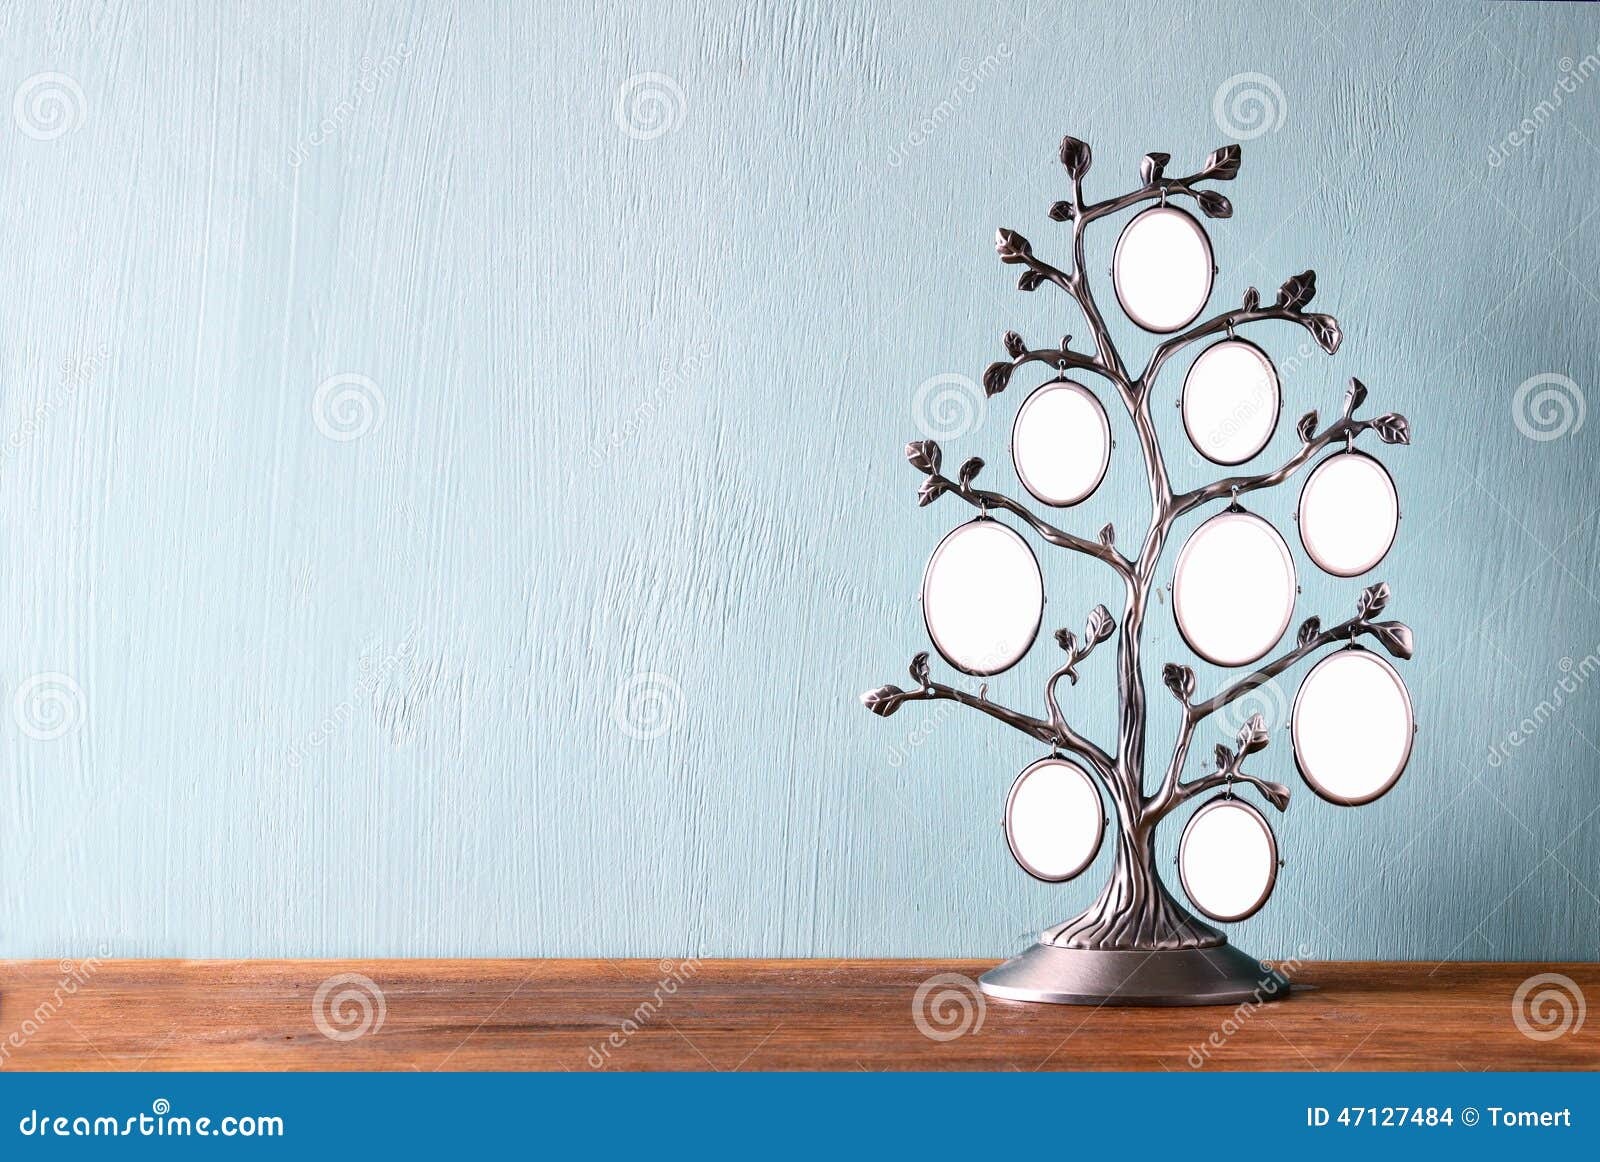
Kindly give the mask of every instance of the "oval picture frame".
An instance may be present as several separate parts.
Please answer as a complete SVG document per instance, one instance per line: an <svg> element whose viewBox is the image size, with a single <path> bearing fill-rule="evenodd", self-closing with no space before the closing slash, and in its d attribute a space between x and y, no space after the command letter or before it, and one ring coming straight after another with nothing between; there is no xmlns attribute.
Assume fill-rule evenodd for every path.
<svg viewBox="0 0 1600 1162"><path fill-rule="evenodd" d="M1280 423L1283 407L1282 383L1274 362L1263 348L1249 340L1230 336L1208 346L1195 359L1186 374L1179 401L1180 413L1187 438L1192 446L1209 462L1223 466L1236 466L1247 462L1261 453L1270 443ZM1273 398L1271 421L1259 443L1247 454L1234 459L1220 459L1210 453L1194 429L1190 416L1191 381L1196 371L1213 352L1224 347L1246 348L1257 357L1270 374Z"/></svg>
<svg viewBox="0 0 1600 1162"><path fill-rule="evenodd" d="M1132 218L1120 233L1113 253L1112 266L1112 280L1114 292L1125 315L1143 330L1156 334L1172 334L1188 326L1200 315L1213 292L1217 270L1211 241L1203 226L1195 216L1180 208L1163 203L1159 205L1146 208ZM1121 272L1123 263L1129 250L1129 241L1137 230L1149 228L1158 218L1179 222L1193 232L1202 246L1205 265L1204 291L1187 316L1175 322L1154 320L1131 305Z"/></svg>
<svg viewBox="0 0 1600 1162"><path fill-rule="evenodd" d="M1031 877L1046 883L1060 883L1074 879L1094 863L1102 845L1107 819L1099 788L1092 777L1079 763L1053 754L1032 762L1015 778L1007 797L1002 823L1008 847L1015 862ZM1037 866L1023 853L1017 840L1014 811L1020 794L1028 780L1044 769L1054 767L1071 769L1083 781L1095 806L1094 839L1086 856L1071 870L1059 873L1048 873Z"/></svg>
<svg viewBox="0 0 1600 1162"><path fill-rule="evenodd" d="M1325 457L1311 470L1301 488L1296 508L1296 521L1302 546L1308 557L1318 568L1332 576L1343 578L1357 577L1369 572L1384 560L1392 549L1397 538L1402 514L1399 494L1392 475L1382 461L1366 452L1347 447ZM1386 542L1381 552L1367 564L1354 570L1335 569L1323 560L1308 538L1305 506L1307 497L1322 472L1344 457L1356 457L1375 466L1386 483L1394 504L1394 519Z"/></svg>
<svg viewBox="0 0 1600 1162"><path fill-rule="evenodd" d="M1195 811L1186 824L1180 840L1178 860L1180 879L1186 895L1196 910L1211 920L1223 923L1240 922L1256 914L1270 898L1276 886L1280 856L1275 834L1262 812L1253 805L1226 792L1212 798ZM1230 914L1220 913L1205 906L1196 897L1186 859L1190 841L1196 827L1211 813L1220 810L1237 810L1246 813L1261 830L1266 838L1269 860L1266 882L1256 900L1246 909Z"/></svg>
<svg viewBox="0 0 1600 1162"><path fill-rule="evenodd" d="M974 677L988 677L1003 672L1015 665L1031 650L1043 621L1045 599L1042 571L1031 545L1011 526L984 514L958 525L943 537L933 551L925 567L919 596L925 628L930 641L943 660L960 672ZM1025 550L1033 570L1033 579L1037 594L1037 611L1025 642L1001 663L989 668L972 668L965 661L953 655L947 643L941 641L929 612L929 585L942 555L957 537L968 534L978 527L1004 530Z"/></svg>
<svg viewBox="0 0 1600 1162"><path fill-rule="evenodd" d="M1397 784L1408 766L1414 747L1416 724L1414 706L1408 688L1399 672L1385 657L1353 641L1349 646L1325 655L1308 672L1297 690L1290 714L1291 744L1297 773L1308 788L1321 799L1338 806L1357 807L1373 802L1390 792ZM1330 665L1346 664L1352 656L1377 665L1393 683L1399 694L1404 711L1403 745L1394 769L1380 786L1370 793L1359 796L1343 796L1328 789L1308 768L1299 737L1299 722L1306 691L1316 675ZM1359 729L1359 723L1352 722L1352 729Z"/></svg>
<svg viewBox="0 0 1600 1162"><path fill-rule="evenodd" d="M1010 446L1014 470L1026 490L1041 503L1060 508L1072 507L1085 501L1097 491L1109 470L1113 442L1109 417L1099 397L1086 386L1059 376L1043 384L1030 393L1018 409L1013 421ZM1091 405L1102 436L1102 447L1099 469L1092 484L1071 499L1061 499L1046 491L1041 484L1030 479L1018 455L1019 435L1032 408L1050 394L1067 391Z"/></svg>

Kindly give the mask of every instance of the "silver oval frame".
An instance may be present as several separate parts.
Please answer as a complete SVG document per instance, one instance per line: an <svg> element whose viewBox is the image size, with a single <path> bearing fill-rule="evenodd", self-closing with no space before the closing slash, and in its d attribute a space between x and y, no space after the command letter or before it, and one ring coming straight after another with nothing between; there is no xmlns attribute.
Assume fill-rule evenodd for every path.
<svg viewBox="0 0 1600 1162"><path fill-rule="evenodd" d="M1302 546L1311 562L1328 575L1343 578L1359 577L1373 570L1386 559L1397 538L1402 514L1400 496L1392 475L1382 461L1368 453L1352 447L1334 452L1324 458L1315 465L1302 485L1296 504L1295 517ZM1378 467L1387 481L1395 500L1395 522L1388 541L1379 557L1365 568L1356 572L1337 572L1322 563L1306 541L1303 507L1305 496L1312 482L1320 471L1337 458L1345 456L1356 456L1367 460Z"/></svg>
<svg viewBox="0 0 1600 1162"><path fill-rule="evenodd" d="M1089 868L1097 857L1103 844L1107 821L1107 817L1100 789L1093 777L1078 762L1053 754L1030 763L1017 775L1008 794L1002 820L1002 825L1008 848L1015 862L1031 877L1046 883L1059 883L1071 880ZM1028 863L1020 853L1012 836L1011 819L1015 798L1024 781L1037 769L1047 764L1065 765L1072 768L1082 777L1092 790L1099 818L1095 842L1086 859L1071 872L1058 876L1044 875Z"/></svg>
<svg viewBox="0 0 1600 1162"><path fill-rule="evenodd" d="M1082 503L1093 496L1103 482L1109 469L1113 442L1109 417L1104 406L1095 393L1084 385L1058 376L1034 389L1019 407L1013 421L1009 448L1014 470L1023 486L1034 498L1045 504L1058 508L1070 508ZM1047 390L1057 390L1064 387L1084 396L1092 403L1104 429L1106 440L1106 453L1095 481L1083 495L1075 500L1063 502L1048 499L1035 490L1016 459L1017 430L1023 417L1032 402Z"/></svg>
<svg viewBox="0 0 1600 1162"><path fill-rule="evenodd" d="M1223 923L1240 922L1256 914L1270 898L1275 888L1280 862L1280 853L1275 834L1265 816L1254 805L1227 792L1206 801L1187 821L1180 840L1178 859L1179 875L1185 894L1195 909L1208 918ZM1261 895L1249 909L1236 915L1221 915L1207 909L1196 900L1190 888L1184 856L1192 829L1200 818L1225 805L1232 809L1242 809L1250 814L1266 835L1270 852L1270 867L1268 879Z"/></svg>
<svg viewBox="0 0 1600 1162"><path fill-rule="evenodd" d="M1114 249L1111 268L1111 280L1116 297L1124 315L1142 329L1153 334L1173 334L1190 325L1202 313L1214 290L1217 271L1214 252L1209 236L1198 219L1183 209L1163 203L1141 210L1122 228ZM1189 318L1171 327L1158 327L1149 325L1130 309L1123 294L1117 274L1125 239L1136 224L1147 217L1160 214L1178 215L1187 221L1203 242L1208 266L1207 290Z"/></svg>
<svg viewBox="0 0 1600 1162"><path fill-rule="evenodd" d="M1255 458L1268 446L1275 435L1282 416L1284 402L1281 378L1273 361L1265 350L1250 340L1234 336L1224 338L1207 346L1191 364L1180 393L1179 406L1185 433L1191 445L1209 462L1223 466L1237 466ZM1196 439L1185 405L1189 395L1189 377L1209 352L1225 344L1248 347L1259 355L1271 373L1276 404L1271 424L1260 446L1248 455L1236 460L1217 459L1209 455Z"/></svg>
<svg viewBox="0 0 1600 1162"><path fill-rule="evenodd" d="M1029 653L1037 640L1046 601L1042 571L1032 547L1022 535L1008 524L996 520L985 513L952 528L939 542L931 554L925 567L918 597L926 632L931 643L944 661L959 672L976 677L988 677L1004 672L1017 664ZM952 537L973 525L989 521L1011 533L1027 551L1039 580L1040 595L1040 610L1026 644L1014 658L997 668L984 670L969 669L951 658L939 641L928 619L926 597L926 589L929 575L938 556Z"/></svg>
<svg viewBox="0 0 1600 1162"><path fill-rule="evenodd" d="M1174 566L1171 603L1176 627L1184 643L1192 652L1209 663L1231 669L1253 664L1266 656L1281 639L1292 622L1299 589L1298 572L1286 540L1278 529L1267 520L1238 506L1231 506L1222 512L1209 518L1194 529L1186 539ZM1190 638L1178 613L1177 583L1183 562L1193 542L1207 526L1226 517L1243 515L1255 520L1275 534L1289 568L1293 592L1283 624L1277 634L1261 653L1250 659L1238 662L1222 661L1198 647Z"/></svg>
<svg viewBox="0 0 1600 1162"><path fill-rule="evenodd" d="M1388 659L1358 643L1353 642L1343 648L1325 655L1307 673L1296 692L1289 718L1291 744L1296 770L1304 784L1321 799L1338 806L1357 807L1376 801L1394 788L1407 768L1412 755L1417 728L1414 706L1408 688L1399 672ZM1332 794L1323 788L1308 774L1300 752L1296 727L1303 692L1313 675L1325 664L1350 652L1358 652L1373 659L1386 670L1400 692L1405 706L1409 729L1406 734L1405 747L1396 770L1384 785L1372 794L1359 798L1348 798Z"/></svg>

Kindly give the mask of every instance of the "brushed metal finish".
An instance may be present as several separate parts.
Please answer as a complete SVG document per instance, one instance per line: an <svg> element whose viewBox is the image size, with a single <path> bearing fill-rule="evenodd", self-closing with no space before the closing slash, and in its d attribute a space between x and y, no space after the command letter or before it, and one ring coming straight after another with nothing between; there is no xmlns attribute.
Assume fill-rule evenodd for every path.
<svg viewBox="0 0 1600 1162"><path fill-rule="evenodd" d="M985 994L1003 1000L1059 1004L1151 1006L1166 1007L1277 1001L1288 997L1292 986L1286 978L1230 945L1176 950L1110 950L1071 948L1042 942L980 976L978 985Z"/></svg>

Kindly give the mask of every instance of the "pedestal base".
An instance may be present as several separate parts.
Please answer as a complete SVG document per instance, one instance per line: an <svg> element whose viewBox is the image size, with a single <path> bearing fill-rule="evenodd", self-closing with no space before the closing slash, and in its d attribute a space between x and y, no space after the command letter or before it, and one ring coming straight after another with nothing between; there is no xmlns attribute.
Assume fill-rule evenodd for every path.
<svg viewBox="0 0 1600 1162"><path fill-rule="evenodd" d="M1283 999L1290 992L1290 981L1228 944L1205 948L1146 951L1096 950L1038 944L982 975L978 983L986 995L1007 1000L1064 1004L1147 1006L1227 1005Z"/></svg>

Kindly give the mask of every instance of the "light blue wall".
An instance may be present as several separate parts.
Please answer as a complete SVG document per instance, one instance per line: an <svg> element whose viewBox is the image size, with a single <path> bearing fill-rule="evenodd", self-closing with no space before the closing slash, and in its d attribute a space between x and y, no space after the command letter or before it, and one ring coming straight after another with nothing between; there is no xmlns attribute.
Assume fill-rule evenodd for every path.
<svg viewBox="0 0 1600 1162"><path fill-rule="evenodd" d="M1041 342L1083 328L1059 294L1019 295L990 247L997 224L1064 258L1046 207L1065 190L1054 147L1068 130L1094 144L1093 196L1129 188L1145 150L1168 150L1182 173L1229 139L1213 103L1238 74L1264 74L1280 91L1231 188L1237 214L1211 227L1221 269L1216 305L1311 266L1347 341L1286 373L1287 413L1336 411L1348 375L1412 419L1417 443L1390 456L1406 512L1399 544L1380 570L1421 648L1407 671L1422 727L1416 759L1395 794L1361 811L1334 809L1302 790L1281 734L1256 769L1298 788L1279 834L1288 860L1275 900L1236 935L1253 952L1335 957L1556 959L1600 956L1600 679L1558 696L1563 664L1600 651L1596 564L1600 417L1537 441L1514 422L1518 384L1554 372L1594 395L1600 279L1600 11L1575 4L1180 4L714 5L33 3L0 14L0 186L5 278L0 290L1 586L0 953L169 955L494 954L1003 955L1092 898L1108 860L1066 887L1035 885L1011 864L996 824L1009 782L1039 748L966 712L871 719L855 701L926 646L914 593L927 551L960 516L955 500L918 510L901 445L918 434L917 387L936 375L978 376L1009 327ZM1070 527L1138 533L1145 491L1125 421L1119 463ZM1015 491L1004 437L1029 377L945 444L989 459L995 486ZM1118 595L1090 562L1045 554L1052 624ZM1094 657L1073 697L1092 734L1109 736L1111 660ZM1344 616L1361 584L1316 576L1298 548L1305 613ZM1053 646L993 682L993 697L1037 711ZM618 728L618 691L640 673L666 715ZM1150 663L1186 656L1161 605L1147 635ZM1279 324L1259 337L1286 364L1304 335ZM1153 753L1170 739L1172 702L1155 687ZM1488 752L1535 714L1543 721L1496 766ZM1286 520L1292 488L1255 506ZM1286 423L1263 462L1294 450ZM1132 359L1148 344L1118 322ZM1114 226L1090 256L1103 269Z"/></svg>

